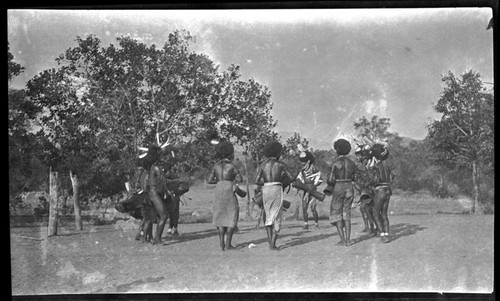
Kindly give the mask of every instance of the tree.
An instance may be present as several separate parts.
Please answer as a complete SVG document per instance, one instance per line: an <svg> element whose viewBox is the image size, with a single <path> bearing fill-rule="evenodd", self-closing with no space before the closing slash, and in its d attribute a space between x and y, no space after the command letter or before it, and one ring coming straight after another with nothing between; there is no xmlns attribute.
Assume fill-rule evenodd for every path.
<svg viewBox="0 0 500 301"><path fill-rule="evenodd" d="M355 121L354 126L358 138L366 137L372 140L381 140L386 141L398 135L387 130L390 128L390 118L380 118L376 115L373 115L370 121L364 116Z"/></svg>
<svg viewBox="0 0 500 301"><path fill-rule="evenodd" d="M7 45L8 49L8 81L10 82L12 78L21 74L25 69L26 68L22 66L14 61L14 56L10 51L10 45L9 41Z"/></svg>
<svg viewBox="0 0 500 301"><path fill-rule="evenodd" d="M232 140L239 146L243 148L243 152L244 158L243 162L246 181L247 201L247 208L246 219L252 219L253 204L251 200L249 188L250 178L249 164L251 158L256 164L260 164L261 158L261 152L265 143L273 139L278 139L278 135L274 130L277 123L273 119L271 114L272 104L270 100L271 96L269 89L252 79L245 81L240 80L239 66L231 65L226 72L222 73L222 81L225 82L224 97L230 101L229 106L226 101L221 102L219 106L214 108L213 112L216 122L216 130L219 135L225 139Z"/></svg>
<svg viewBox="0 0 500 301"><path fill-rule="evenodd" d="M390 118L380 118L374 114L369 121L364 115L354 123L354 128L357 135L356 139L362 142L364 138L368 138L371 141L377 143L381 142L386 143L389 150L392 169L395 176L394 187L401 187L403 182L414 175L405 171L410 169L412 164L407 156L409 152L408 147L402 145L402 139L397 132L389 132L390 124Z"/></svg>
<svg viewBox="0 0 500 301"><path fill-rule="evenodd" d="M270 114L269 93L266 88L252 80L245 82L238 80L238 67L231 66L227 72L219 73L218 68L207 56L189 51L189 44L195 40L187 31L176 31L170 34L163 47L150 46L128 37L117 37L118 46L101 47L99 38L91 35L84 38L76 37L77 46L67 50L57 58L58 68L44 71L28 82L29 95L37 105L46 111L39 117L43 134L57 147L54 151L52 164L60 169L77 171L80 181L101 195L113 195L123 189L123 176L128 170L138 154L138 146L146 146L156 141L156 134L163 141L170 137L176 147L194 168L210 164L208 158L211 151L205 134L209 131L217 129L229 139L236 139L245 144L265 127L274 125Z"/></svg>
<svg viewBox="0 0 500 301"><path fill-rule="evenodd" d="M293 172L298 173L301 168L300 160L299 162L298 158L299 152L298 145L300 144L304 150L309 148L309 141L305 138L301 137L300 133L294 131L293 135L288 138L285 142L283 148L283 159L286 163L289 169Z"/></svg>
<svg viewBox="0 0 500 301"><path fill-rule="evenodd" d="M24 190L41 188L48 172L43 159L44 152L40 150L46 146L46 142L43 138L33 133L33 121L36 115L41 112L39 108L33 104L27 96L25 90L13 89L9 86L8 93L8 116L9 170L9 195L14 196ZM14 57L8 47L8 75L9 85L12 78L21 74L26 69L14 61Z"/></svg>
<svg viewBox="0 0 500 301"><path fill-rule="evenodd" d="M471 211L475 212L479 201L481 168L493 166L494 148L494 98L492 94L487 93L480 78L480 74L470 70L458 78L451 72L442 77L445 87L437 103L433 106L434 110L442 115L440 120L435 120L428 125L428 136L433 152L433 159L437 164L453 169L459 169L468 170L471 174L473 185L473 205Z"/></svg>

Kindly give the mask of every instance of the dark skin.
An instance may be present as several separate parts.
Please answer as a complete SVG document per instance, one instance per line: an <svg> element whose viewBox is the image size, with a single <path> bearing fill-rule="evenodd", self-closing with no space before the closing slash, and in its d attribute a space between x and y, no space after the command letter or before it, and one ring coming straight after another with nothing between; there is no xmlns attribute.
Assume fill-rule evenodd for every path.
<svg viewBox="0 0 500 301"><path fill-rule="evenodd" d="M231 162L234 158L234 155L231 155L215 164L209 177L208 184L215 184L219 181L227 180L229 181L242 182L242 177L235 165L235 164ZM234 231L234 227L217 227L220 243L220 247L222 251L236 249L232 244L232 238ZM227 237L227 240L224 238Z"/></svg>
<svg viewBox="0 0 500 301"><path fill-rule="evenodd" d="M260 165L258 169L255 184L261 186L265 183L274 182L283 182L286 176L287 178L295 180L296 176L292 175L284 163L273 157L274 158L268 158L265 162ZM276 242L278 235L277 231L274 229L274 225L268 225L270 226L265 226L270 250L279 250L276 246ZM265 222L266 217L264 209L263 217Z"/></svg>
<svg viewBox="0 0 500 301"><path fill-rule="evenodd" d="M318 213L316 208L316 204L317 202L315 201L311 204L311 202L313 198L313 196L305 192L304 193L302 199L302 201L303 219L306 224L308 221L308 213L307 213L309 205L310 203L311 205L311 209L313 216L313 218L316 224L318 224L319 218ZM319 171L314 167L312 162L304 162L303 165L303 169L306 169L312 166L312 172L315 173ZM315 185L313 180L308 178L304 176L304 184L307 184L313 186L315 190L319 184Z"/></svg>
<svg viewBox="0 0 500 301"><path fill-rule="evenodd" d="M390 232L389 231L388 207L391 194L390 189L386 188L379 189L375 189L373 203L374 201L373 212L374 220L376 225L380 232L386 233ZM380 161L372 168L375 172L375 178L373 182L374 185L381 183L389 183L393 180L394 176L392 172L390 167L384 161ZM382 240L385 242L389 242L389 238L386 236L382 236Z"/></svg>
<svg viewBox="0 0 500 301"><path fill-rule="evenodd" d="M154 239L153 244L158 244L162 242L161 238L168 216L167 206L163 200L163 196L165 192L165 181L163 171L158 165L154 164L153 165L150 170L149 177L149 189L148 196L159 218L157 228L156 235ZM144 225L147 227L150 225Z"/></svg>
<svg viewBox="0 0 500 301"><path fill-rule="evenodd" d="M152 228L154 223L157 223L161 216L156 214L156 208L144 205L143 206L142 211L142 215L143 219L138 233L135 239L144 242L153 240L153 243L158 243L158 241L155 242L152 233ZM169 209L167 199L174 198L178 198L172 191L168 189L168 185L174 184L181 180L177 179L171 179L176 177L176 174L167 173L163 178L160 173L159 181L162 181L164 177L167 187L161 186L161 190L166 192L167 195L165 199L162 200L164 204L165 208ZM167 209L167 219L170 218L171 227L173 225L177 228L177 223L173 224L173 220L171 214ZM156 166L156 168L153 168L156 174L158 171L163 172L160 166ZM173 165L167 165L167 169L171 169ZM178 211L177 213L177 219L178 217Z"/></svg>
<svg viewBox="0 0 500 301"><path fill-rule="evenodd" d="M364 228L361 232L369 232L371 236L376 235L375 224L373 216L373 203L368 200L362 200L360 195L359 203L360 203L360 210L363 220L364 224ZM369 180L369 176L370 178L369 172L366 167L366 165L368 162L368 158L361 152L355 154L360 164L358 167L359 176L358 174L358 183L359 187L364 187L368 190Z"/></svg>
<svg viewBox="0 0 500 301"><path fill-rule="evenodd" d="M355 183L356 178L357 168L354 162L350 159L342 155L340 155L332 164L331 171L329 175L328 174L327 184L334 187L337 180L350 180L354 182L355 186L359 189ZM350 246L351 244L350 238L351 226L351 221L343 219L334 223L336 226L339 236L341 240L337 245L341 245Z"/></svg>
<svg viewBox="0 0 500 301"><path fill-rule="evenodd" d="M172 189L169 189L169 187L172 187L180 182L181 180L178 174L175 172L173 163L165 166L167 171L165 175L166 181L166 197L165 201L167 202L167 207L169 211L169 228L173 229L178 227L179 209L179 204L180 200L178 196L174 193Z"/></svg>

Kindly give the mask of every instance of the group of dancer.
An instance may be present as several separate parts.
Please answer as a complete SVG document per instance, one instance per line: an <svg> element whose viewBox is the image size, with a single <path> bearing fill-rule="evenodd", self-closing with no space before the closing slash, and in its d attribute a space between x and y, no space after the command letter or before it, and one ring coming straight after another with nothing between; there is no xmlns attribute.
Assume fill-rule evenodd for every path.
<svg viewBox="0 0 500 301"><path fill-rule="evenodd" d="M389 153L386 146L380 143L359 145L355 152L357 164L347 156L351 151L351 145L346 139L338 139L332 144L336 154L326 179L327 188L322 193L316 190L323 181L320 171L316 168L314 155L308 150L300 149L299 161L303 163L301 171L294 175L280 158L283 146L277 141L268 142L263 148L264 161L258 167L255 182L257 186L254 199L261 208L270 250L279 250L276 244L282 221L283 210L290 205L283 197L285 188L291 186L302 191L302 209L305 229L309 228L307 211L311 206L315 227L319 227L316 207L317 201L323 201L326 196L331 196L330 211L330 223L336 227L340 240L336 245L351 246L351 211L356 193L360 196L358 201L365 225L365 230L372 236L379 235L383 242L389 242L389 222L387 214L391 193L390 183L392 179L391 169L384 162L388 157ZM160 160L167 151L166 145L154 145L142 149L146 152L139 156L136 172L132 180L125 184L131 196L116 206L117 211L128 213L137 218L143 218L136 239L156 244L160 243L166 222L170 220L167 233L177 235L180 196L189 190L189 185L173 172L175 162L173 153L164 163ZM235 248L232 244L233 235L237 226L239 215L238 195L243 197L247 194L237 186L243 179L234 162L234 147L229 141L223 140L216 144L216 160L208 179L208 184L216 184L214 200L212 224L217 228L221 251L230 250ZM156 233L153 239L152 224L157 223Z"/></svg>
<svg viewBox="0 0 500 301"><path fill-rule="evenodd" d="M389 222L387 214L389 201L391 194L390 183L392 179L392 173L390 167L384 163L390 153L384 144L360 145L354 153L358 159L358 165L347 156L351 150L351 145L346 139L339 139L332 145L337 154L332 164L326 182L328 186L323 193L331 195L330 212L330 223L335 225L340 239L337 245L351 246L351 210L356 192L360 195L359 202L365 224L365 231L369 231L371 236L379 235L383 243L389 242ZM286 202L283 198L285 188L290 185L304 191L302 205L304 220L304 228L308 229L307 209L312 201L316 206L316 198L322 201L325 196L316 192L317 188L322 182L320 173L314 165L314 157L312 153L306 150L300 153L299 160L304 163L303 167L297 175L292 174L285 163L280 160L282 145L276 141L271 141L264 146L263 150L264 160L258 168L255 183L257 185L256 194L261 194L262 202L257 202L263 208L263 218L270 250L279 250L276 244L282 221L283 207ZM236 166L232 161L234 157L234 148L230 142L224 141L217 145L216 155L219 160L213 167L209 180L209 184L216 184L214 206L213 225L217 227L219 235L220 247L222 251L234 249L232 241L234 229L237 225L239 207L236 195L238 184L243 179ZM314 205L312 215L318 228L318 215Z"/></svg>
<svg viewBox="0 0 500 301"><path fill-rule="evenodd" d="M189 190L189 185L186 180L181 178L177 172L175 166L177 162L174 155L168 156L168 160L161 160L167 152L166 145L159 146L154 144L147 148L142 148L145 153L141 154L137 160L134 174L131 178L125 185L130 196L124 201L119 203L114 207L120 212L127 213L138 219L142 220L140 227L135 239L143 242L150 241L154 244L162 243L161 239L167 220L169 221L167 233L173 236L179 236L178 228L180 197ZM157 225L155 238L152 234L152 229L155 222Z"/></svg>

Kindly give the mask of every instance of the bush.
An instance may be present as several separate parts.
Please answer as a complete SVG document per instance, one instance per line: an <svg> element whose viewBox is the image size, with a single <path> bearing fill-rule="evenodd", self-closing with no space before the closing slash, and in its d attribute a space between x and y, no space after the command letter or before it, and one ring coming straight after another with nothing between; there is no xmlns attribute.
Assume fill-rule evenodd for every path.
<svg viewBox="0 0 500 301"><path fill-rule="evenodd" d="M50 204L48 200L43 196L42 196L40 197L39 198L39 204L33 209L33 213L36 215L41 215L50 213L49 212L49 208Z"/></svg>
<svg viewBox="0 0 500 301"><path fill-rule="evenodd" d="M31 205L26 203L25 201L26 193L21 193L9 198L9 211L11 215L16 214L31 214Z"/></svg>

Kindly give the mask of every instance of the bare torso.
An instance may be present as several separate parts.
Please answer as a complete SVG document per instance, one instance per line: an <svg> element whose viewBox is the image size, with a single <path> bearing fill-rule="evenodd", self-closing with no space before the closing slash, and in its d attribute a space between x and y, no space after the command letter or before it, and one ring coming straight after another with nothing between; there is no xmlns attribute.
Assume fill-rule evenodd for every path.
<svg viewBox="0 0 500 301"><path fill-rule="evenodd" d="M208 183L215 184L219 181L227 180L228 181L235 181L240 182L242 181L242 177L235 165L235 164L228 160L225 159L215 164L212 170L211 174L209 178Z"/></svg>
<svg viewBox="0 0 500 301"><path fill-rule="evenodd" d="M257 173L256 182L257 185L263 185L264 183L275 182L283 182L287 177L291 180L295 178L286 167L284 163L274 158L270 158L260 165L259 169Z"/></svg>
<svg viewBox="0 0 500 301"><path fill-rule="evenodd" d="M356 172L357 168L355 163L350 159L344 156L341 156L335 160L332 164L331 172L329 174L327 183L332 186L336 181L343 180L348 180L355 181Z"/></svg>

